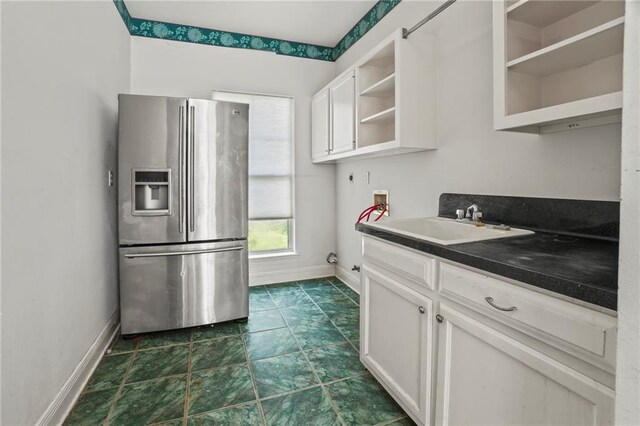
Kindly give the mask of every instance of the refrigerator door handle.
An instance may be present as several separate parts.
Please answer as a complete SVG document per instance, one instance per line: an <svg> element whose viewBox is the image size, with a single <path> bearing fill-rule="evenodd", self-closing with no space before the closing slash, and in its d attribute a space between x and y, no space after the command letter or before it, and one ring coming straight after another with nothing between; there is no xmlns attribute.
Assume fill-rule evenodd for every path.
<svg viewBox="0 0 640 426"><path fill-rule="evenodd" d="M179 111L179 144L178 148L179 152L179 200L179 210L178 214L179 222L179 233L184 233L184 171L185 167L184 160L184 154L185 124L185 110L183 106L179 106Z"/></svg>
<svg viewBox="0 0 640 426"><path fill-rule="evenodd" d="M166 252L149 253L127 254L124 255L125 258L139 258L158 257L177 256L192 255L212 253L222 252L237 251L243 250L244 247L240 246L235 247L212 249L198 250L188 251Z"/></svg>
<svg viewBox="0 0 640 426"><path fill-rule="evenodd" d="M190 106L189 117L189 155L190 159L189 172L189 195L188 193L189 201L189 213L190 215L189 219L191 232L195 232L195 213L194 209L195 181L195 113L195 106Z"/></svg>

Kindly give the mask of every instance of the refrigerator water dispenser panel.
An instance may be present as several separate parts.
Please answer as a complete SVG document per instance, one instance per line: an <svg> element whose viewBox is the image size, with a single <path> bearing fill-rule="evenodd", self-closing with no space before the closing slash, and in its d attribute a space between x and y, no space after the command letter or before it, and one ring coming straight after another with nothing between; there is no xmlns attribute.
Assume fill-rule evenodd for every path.
<svg viewBox="0 0 640 426"><path fill-rule="evenodd" d="M155 216L171 214L170 208L171 204L170 199L170 187L171 173L170 169L158 170L144 170L132 169L133 185L132 197L133 215L153 215Z"/></svg>

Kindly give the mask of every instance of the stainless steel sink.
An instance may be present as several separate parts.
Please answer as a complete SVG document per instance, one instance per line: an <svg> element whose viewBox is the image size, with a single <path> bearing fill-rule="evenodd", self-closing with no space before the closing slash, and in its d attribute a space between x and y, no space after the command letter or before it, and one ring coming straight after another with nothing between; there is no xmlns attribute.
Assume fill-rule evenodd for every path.
<svg viewBox="0 0 640 426"><path fill-rule="evenodd" d="M430 218L423 218L391 220L380 223L375 222L367 224L373 227L383 229L415 238L443 245L449 245L497 239L514 237L533 234L533 231L513 228L506 230L500 229L496 229L491 225L487 225L479 227L470 222L464 222L438 217L432 217Z"/></svg>

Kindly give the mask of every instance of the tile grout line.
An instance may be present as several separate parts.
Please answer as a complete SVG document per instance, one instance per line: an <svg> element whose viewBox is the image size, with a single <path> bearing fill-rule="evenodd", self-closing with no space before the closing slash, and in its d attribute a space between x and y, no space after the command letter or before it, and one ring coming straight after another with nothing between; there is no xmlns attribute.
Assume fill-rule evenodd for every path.
<svg viewBox="0 0 640 426"><path fill-rule="evenodd" d="M270 356L252 361L261 361L275 358L300 352L309 353L317 350L353 344L347 340L339 342L335 342L320 346L302 350L296 338L296 343L298 346L298 350L291 352ZM125 385L142 384L168 378L186 378L187 373L175 373L157 377L153 377L148 379L125 383ZM205 368L197 370L193 370L193 366L191 366L191 373L210 372L216 371L230 367L238 367L246 365L251 361L244 361L239 363L226 364L219 366L209 368ZM218 338L200 341L194 341L193 344L198 343L224 339L233 337L242 339L243 334L235 334ZM332 384L344 380L357 377L367 372L364 372L343 378L329 381L322 382L325 384ZM258 400L266 400L278 396L285 395L296 392L298 390L261 398ZM116 386L84 392L85 393L92 393L121 387L120 385ZM266 331L270 331L287 329L291 332L293 337L295 338L293 331L286 325L283 327ZM309 389L318 385L306 387L303 389ZM256 332L249 334L258 334L264 331ZM244 340L243 342L243 349L246 348ZM241 405L247 403L241 403L233 405ZM210 411L217 411L218 409Z"/></svg>
<svg viewBox="0 0 640 426"><path fill-rule="evenodd" d="M265 294L267 294L275 309L284 321L284 326L292 335L298 348L316 380L315 384L288 392L261 398L257 390L257 385L245 338L252 333L246 332L246 334L238 324L238 334L197 340L199 342L214 342L219 340L236 336L242 339L243 349L247 363L262 423L266 425L266 419L262 405L262 401L278 398L314 388L320 387L342 425L346 423L326 387L335 383L345 381L368 374L367 370L360 373L324 383L320 378L308 355L312 351L329 347L334 347L348 344L358 352L353 340L349 339L310 295L300 282L290 282L291 289L300 289L306 297L340 333L346 341L323 344L321 346L304 349L292 328L292 324L285 318L282 311L288 308L295 308L301 303L285 306L278 306L272 293L265 287ZM115 413L115 408L123 393L127 384L142 383L168 377L182 377L184 373L158 377L130 383L126 382L131 378L132 367L139 355L148 351L166 349L179 346L188 346L188 361L186 379L185 400L182 421L185 425L188 421L188 408L190 393L190 386L193 369L193 352L196 341L195 335L191 329L188 343L173 343L142 349L142 339L138 339L133 350L109 355L124 355L128 354L132 357L128 362L124 372L122 380L115 393L108 413L103 423L108 425ZM353 303L358 305L352 298L326 278L322 278L320 282L325 282ZM252 401L218 408L207 412L217 411L237 406L251 404ZM206 371L216 370L227 366L217 367L201 370ZM262 359L268 359L288 354L280 354ZM254 333L266 332L271 330L262 330ZM380 424L396 421L392 419ZM401 419L407 416L396 418ZM204 412L197 415L206 414ZM85 389L84 393L88 393Z"/></svg>
<svg viewBox="0 0 640 426"><path fill-rule="evenodd" d="M353 297L350 296L341 289L333 282L331 281L327 278L323 278L324 280L330 284L348 298L353 302L359 305L360 304L351 298ZM341 282L342 284L346 286L347 285ZM353 291L350 287L347 286L347 287Z"/></svg>
<svg viewBox="0 0 640 426"><path fill-rule="evenodd" d="M244 354L247 361L247 367L249 371L250 377L256 400L256 402L261 420L262 425L266 425L266 419L262 405L260 401L259 395L257 390L257 386L250 357L248 351L245 338L245 333L242 333L242 329L241 332L241 339L243 346ZM241 326L237 328L241 329ZM223 408L229 408L228 406ZM240 405L239 403L235 405Z"/></svg>
<svg viewBox="0 0 640 426"><path fill-rule="evenodd" d="M322 386L319 384L314 384L302 388L291 391L269 396L255 400L230 405L214 409L215 410L206 411L195 414L191 417L200 417L208 414L217 412L249 405L259 402L265 401L291 395L297 393L316 388ZM332 384L356 378L367 374L367 372L363 372L355 375L344 378L339 379L332 381L326 383L326 385L332 385ZM408 416L404 416L399 419L407 417ZM165 424L168 421L164 421Z"/></svg>
<svg viewBox="0 0 640 426"><path fill-rule="evenodd" d="M353 340L348 338L334 322L332 318L323 310L309 294L305 291L307 295L318 308L328 317L330 321L347 340L347 341L359 354L360 350L354 345ZM359 310L360 308L359 303L354 301L351 297L331 281L327 278L322 278L351 301L357 305ZM401 420L405 418L410 418L405 412L405 415L382 422L377 424L376 426L382 426L390 424L396 421ZM360 376L362 376L369 373L365 366L365 372L349 378L354 378ZM342 380L338 380L327 384L332 384ZM300 285L303 290L304 292L304 286ZM343 380L350 379L347 378Z"/></svg>
<svg viewBox="0 0 640 426"><path fill-rule="evenodd" d="M145 352L154 350L163 349L169 348L177 346L189 346L190 342L184 342L182 343L172 343L160 346L156 346L145 348L140 348L139 347L138 352Z"/></svg>
<svg viewBox="0 0 640 426"><path fill-rule="evenodd" d="M339 291L350 300L360 307L359 301L357 302L353 300L351 296L345 292L333 282L327 278L325 278L325 282L326 281ZM357 348L353 342L353 340L348 338L342 332L339 327L335 324L331 318L329 319L340 332L348 341L348 342L359 354L360 352L359 348ZM396 418L380 423L375 426L381 426L390 424L396 421L401 420L408 417L405 412L405 416L400 417ZM368 369L365 368L365 369L368 374ZM343 285L347 285L344 282Z"/></svg>
<svg viewBox="0 0 640 426"><path fill-rule="evenodd" d="M360 354L360 350L358 346L357 348L356 345L355 345L353 340L349 340L348 343L353 347L355 351L359 353L357 354Z"/></svg>
<svg viewBox="0 0 640 426"><path fill-rule="evenodd" d="M303 350L308 351L316 349L321 348L340 345L348 343L359 353L359 348L353 343L361 339L351 339L346 336L342 333L338 327L324 311L322 311L325 317L340 333L345 339L344 341L331 343L315 348ZM271 331L280 330L286 328L291 328L287 325L283 326L269 329L252 332L242 333L242 335L251 334L258 334ZM268 359L286 354L279 354L262 358L259 360ZM297 306L295 305L283 307L283 309L295 308ZM267 309L263 311L257 311L262 312L277 310L280 308L276 308L271 309ZM209 340L218 340L225 337L218 337L220 338L208 339ZM232 337L230 336L224 336L227 337ZM281 316L283 316L280 311Z"/></svg>
<svg viewBox="0 0 640 426"><path fill-rule="evenodd" d="M332 319L305 290L303 285L299 285L302 289L316 307L322 311L332 324L354 349L356 349L349 338L347 337L333 321ZM330 395L330 394L323 384L323 391L326 392L328 398L333 409L337 413L342 424L346 424L341 414ZM352 299L338 288L331 282L327 279L324 279L324 281L329 283L333 287L354 303ZM368 370L364 369L366 373L362 373L361 375L368 373ZM360 354L359 353L359 349L355 350ZM314 371L315 373L315 369L311 366ZM329 384L336 383L334 382Z"/></svg>
<svg viewBox="0 0 640 426"><path fill-rule="evenodd" d="M346 340L348 343L352 343L352 340L348 338L334 322L333 320L303 288L302 289L306 295L317 308L321 310L331 323ZM336 287L329 281L325 279L326 283L327 282L339 291L342 291ZM354 348L359 354L359 349L352 344ZM353 303L355 304L346 294L342 293L344 295ZM359 311L359 305L357 304L355 305L358 306Z"/></svg>
<svg viewBox="0 0 640 426"><path fill-rule="evenodd" d="M260 361L274 358L298 352L308 352L320 349L349 344L352 343L346 339L345 341L330 343L325 345L307 349L300 349L295 351L266 357L254 360L255 361ZM248 363L247 360L239 363L225 364L225 365L195 370L192 367L191 373L198 372L210 372L215 371L229 367L236 367L244 365ZM129 382L125 385L146 383L165 378L174 378L186 376L187 373L175 373L133 382ZM194 341L193 344L212 341L230 338L243 338L243 334L235 334L218 338L199 341ZM249 334L259 334L264 332L287 329L293 334L293 332L286 324L284 327L256 332ZM121 385L106 388L93 390L85 393L91 393L115 388ZM243 346L245 343L243 340ZM143 353L143 351L137 353Z"/></svg>
<svg viewBox="0 0 640 426"><path fill-rule="evenodd" d="M322 391L334 412L336 414L341 425L347 425L343 418L340 412L333 401L328 391L325 387L322 381L316 371L313 365L310 361L308 356L298 339L298 338L290 327L289 322L282 314L279 307L278 308L279 312L286 324L292 336L293 336L301 351L314 376L318 382L320 386ZM315 303L304 289L303 287L296 283L302 290L305 295L315 304ZM319 310L321 308L318 306ZM325 312L321 310L323 313Z"/></svg>
<svg viewBox="0 0 640 426"><path fill-rule="evenodd" d="M194 415L200 416L200 415L233 407L253 403L257 401L263 401L299 392L299 391L311 389L320 385L318 384L314 384L302 388L265 397L259 398L255 400L234 404L195 414ZM141 384L168 378L177 378L184 377L186 373L178 373L165 376L157 377L141 381L127 383L124 385ZM368 374L368 370L363 372L359 373L342 378L324 382L320 382L326 385L330 385L358 377ZM249 364L248 362L241 362L243 363L229 364L216 368L198 370L194 372L206 372L215 371L231 367L240 367ZM340 343L309 349L305 351L299 351L283 354L265 359L275 358L281 356L294 354L300 352L306 352L347 344L347 342L340 342ZM114 388L107 388L105 389L100 389L99 391L111 389ZM261 361L264 359L256 360L257 361Z"/></svg>
<svg viewBox="0 0 640 426"><path fill-rule="evenodd" d="M272 395L267 397L261 398L260 401L264 401L276 398L293 394L302 391L312 389L318 387L322 385L332 385L341 382L356 378L358 377L367 375L368 371L358 373L354 375L326 382L321 382L318 384L309 385L302 388L287 392L284 392L276 395Z"/></svg>
<svg viewBox="0 0 640 426"><path fill-rule="evenodd" d="M305 291L304 286L300 285L300 286L307 295L312 302L328 317L330 321L334 326L353 348L359 353L359 348L356 348L354 344L353 345L353 340L348 338L342 331L334 322L332 318L327 314L309 294ZM327 282L346 297L353 303L357 305L359 310L359 303L357 303L333 283L327 279L323 279ZM339 413L332 400L329 393L327 392L330 401L335 410ZM356 376L350 377L352 378L364 375L369 373L365 366L365 372L360 374ZM407 417L405 416L395 419L388 421L390 422L401 419ZM343 417L339 414L341 421ZM331 382L330 385L337 382ZM386 424L384 421L382 424Z"/></svg>
<svg viewBox="0 0 640 426"><path fill-rule="evenodd" d="M187 426L187 421L189 406L190 390L190 386L192 370L192 358L194 342L193 337L193 328L190 332L190 337L188 357L187 373L186 380L185 401L183 407L183 418L182 422L183 426Z"/></svg>
<svg viewBox="0 0 640 426"><path fill-rule="evenodd" d="M328 343L328 344L312 348L306 349L299 350L303 352L308 352L313 351L319 349L349 344L354 347L353 342L347 339L343 341ZM295 351L267 356L263 358L255 359L251 359L254 361L260 361L279 357L285 355L298 352L297 350ZM257 334L279 330L288 329L294 334L293 330L288 326L286 325L283 327L255 332L247 334ZM203 369L197 371L203 371L216 370L224 367L213 367L211 368ZM228 364L231 365L240 365L244 363L237 363L235 364ZM357 348L353 348L358 352Z"/></svg>
<svg viewBox="0 0 640 426"><path fill-rule="evenodd" d="M199 417L207 414L252 404L258 402L266 401L290 395L319 387L321 387L321 384L315 384L303 387L295 390L272 395L254 400L239 403L217 408L212 410L200 412L192 416ZM354 375L324 383L326 385L330 385L367 375L369 371L365 371ZM401 418L407 417L406 415ZM241 363L236 365L242 365Z"/></svg>
<svg viewBox="0 0 640 426"><path fill-rule="evenodd" d="M346 297L354 303L359 307L360 305L359 299L357 302L349 295L334 283L329 280L330 279L325 279L325 281L329 282L331 285L339 291ZM346 285L347 284L341 283L344 285L348 288L355 293L355 291Z"/></svg>
<svg viewBox="0 0 640 426"><path fill-rule="evenodd" d="M177 373L173 374L163 375L158 377L154 377L147 379L138 381L130 382L125 383L125 386L136 385L138 385L156 381L167 378L186 378L186 373ZM116 387L111 388L112 389Z"/></svg>
<svg viewBox="0 0 640 426"><path fill-rule="evenodd" d="M126 369L125 370L121 383L115 395L111 405L110 409L105 418L103 424L107 425L111 422L111 417L114 413L116 405L122 394L125 384L134 362L137 356L138 352L142 339L139 339L136 344L136 346L132 354Z"/></svg>
<svg viewBox="0 0 640 426"><path fill-rule="evenodd" d="M189 417L193 418L203 417L210 414L242 407L249 406L254 404L259 405L257 400L248 401L221 407L212 410L195 413Z"/></svg>
<svg viewBox="0 0 640 426"><path fill-rule="evenodd" d="M340 342L336 342L305 350L302 347L299 340L293 332L291 324L284 317L282 310L288 308L297 306L300 304L280 307L273 303L274 308L282 318L285 325L281 328L286 328L293 336L299 351L300 351L308 364L317 382L311 386L284 393L263 398L259 397L245 338L251 333L243 332L239 326L237 334L198 340L204 342L210 341L212 342L235 336L242 338L243 348L251 376L252 384L260 412L262 421L266 422L261 401L277 398L310 389L320 387L327 398L332 408L344 425L344 421L340 412L335 405L326 387L328 385L366 375L367 371L336 380L324 383L319 377L315 369L309 360L307 353L314 350L329 347L339 346L348 344L356 349L352 340L348 339L341 331L340 333L347 340ZM193 331L190 336L189 347L188 376L193 372L193 365L192 357L195 340L195 336ZM310 301L312 305L317 307L330 322L335 326L331 318L324 312L299 283L291 283L293 288L300 288ZM134 355L133 359L142 351L152 350L185 345L184 343L172 344L145 349L140 349L140 343L138 342L134 351ZM246 403L237 404L219 408L208 412L218 411L244 405L250 404L253 402L244 402ZM268 290L264 293L269 296L269 300L275 302L271 293ZM224 367L214 367L214 368L201 370L204 371L216 370ZM183 422L188 418L188 411L183 417ZM265 359L271 358L287 354L281 354L271 357L263 358ZM187 382L187 392L189 388L190 377ZM266 332L271 330L262 330L254 333ZM345 294L347 298L353 302L354 301ZM127 371L126 376L129 376L130 371ZM188 405L188 396L185 402ZM328 283L334 288L333 283ZM344 294L338 287L340 293ZM207 412L197 414L201 415Z"/></svg>
<svg viewBox="0 0 640 426"><path fill-rule="evenodd" d="M359 348L356 348L354 344L352 339L351 339L342 332L340 328L336 325L332 319L305 290L303 286L300 286L307 296L316 307L321 310L324 315L328 318L331 323L353 348L359 353ZM335 286L328 279L322 278L328 283L339 291L354 303L356 303L344 293L340 289ZM357 304L359 310L359 304ZM345 342L340 342L343 343Z"/></svg>
<svg viewBox="0 0 640 426"><path fill-rule="evenodd" d="M197 340L195 335L191 329L188 343L162 342L161 346L154 346L143 348L143 338L137 338L133 350L104 354L108 356L127 355L131 356L124 371L122 380L118 386L92 390L84 389L81 394L87 394L116 388L108 413L104 420L105 425L109 423L115 414L115 409L124 392L124 388L130 384L144 383L168 377L186 377L185 400L185 407L183 411L183 423L187 422L191 379L193 371L193 351L196 342L213 342L235 336L242 338L243 348L251 376L252 384L263 422L267 422L260 401L291 394L302 390L316 387L316 385L264 398L260 398L258 394L252 367L252 362L249 356L245 338L249 333L244 333L239 326L239 332L235 335L215 337ZM127 382L131 378L132 368L139 356L143 353L178 347L183 346L188 347L188 362L186 376L182 374L173 374L132 382ZM317 307L343 337L346 341L330 343L304 350L297 337L293 332L292 326L284 317L282 310L288 308L299 306L299 303L282 307L277 305L273 293L277 286L270 291L267 286L260 286L263 290L262 294L266 294L274 309L279 313L285 324L282 328L286 328L293 336L298 348L311 369L321 388L328 394L325 385L360 376L367 372L361 373L330 382L324 383L319 377L309 358L308 353L315 350L349 344L354 350L359 351L352 340L347 337L305 289L305 285L297 280L286 283L280 283L280 288L288 286L292 289L300 289L313 306ZM308 281L315 282L327 283L330 288L335 288L342 295L352 302L358 305L352 298L327 277ZM339 412L328 396L334 411L341 417ZM261 359L267 359L287 354L280 354ZM216 370L221 367L200 370L205 371ZM256 333L265 332L271 330L262 330ZM119 336L113 339L117 342ZM263 309L267 311L273 309Z"/></svg>
<svg viewBox="0 0 640 426"><path fill-rule="evenodd" d="M389 425L397 421L402 420L406 418L411 419L409 420L413 421L409 416L405 414L404 416L393 418L389 420L384 421L375 425L376 426L384 426Z"/></svg>

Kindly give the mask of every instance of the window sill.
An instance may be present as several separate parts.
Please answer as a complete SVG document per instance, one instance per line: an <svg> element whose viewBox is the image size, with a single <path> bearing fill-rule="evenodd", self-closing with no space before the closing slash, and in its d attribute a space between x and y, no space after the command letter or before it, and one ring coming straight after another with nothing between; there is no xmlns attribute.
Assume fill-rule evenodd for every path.
<svg viewBox="0 0 640 426"><path fill-rule="evenodd" d="M249 260L275 259L276 258L290 257L299 256L299 253L292 251L289 251L285 252L266 253L260 254L250 254L249 256Z"/></svg>

